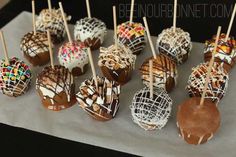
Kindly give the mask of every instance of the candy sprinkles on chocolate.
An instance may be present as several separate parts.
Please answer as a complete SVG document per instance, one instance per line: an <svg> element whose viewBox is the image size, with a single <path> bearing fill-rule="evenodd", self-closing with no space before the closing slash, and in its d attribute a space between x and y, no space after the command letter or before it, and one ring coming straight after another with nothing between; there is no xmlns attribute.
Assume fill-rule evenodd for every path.
<svg viewBox="0 0 236 157"><path fill-rule="evenodd" d="M146 44L145 29L142 25L141 23L133 23L125 22L118 26L118 40L119 44L124 45L131 49L131 52L132 50L134 54L138 54L144 49Z"/></svg>
<svg viewBox="0 0 236 157"><path fill-rule="evenodd" d="M7 95L9 96L16 97L21 95L25 93L28 89L30 85L32 75L30 70L28 66L22 61L15 57L14 57L8 62L11 64L7 65L5 60L2 60L0 64L0 88L2 93Z"/></svg>

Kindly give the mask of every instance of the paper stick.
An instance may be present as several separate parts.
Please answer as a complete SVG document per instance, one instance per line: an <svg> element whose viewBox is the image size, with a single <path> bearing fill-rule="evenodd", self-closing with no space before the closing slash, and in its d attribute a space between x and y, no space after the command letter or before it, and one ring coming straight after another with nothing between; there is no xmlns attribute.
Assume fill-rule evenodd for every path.
<svg viewBox="0 0 236 157"><path fill-rule="evenodd" d="M131 0L131 4L130 15L130 24L131 24L133 20L133 16L134 6L134 0Z"/></svg>
<svg viewBox="0 0 236 157"><path fill-rule="evenodd" d="M150 33L146 18L147 17L143 17L143 19L146 30L149 42L153 56L156 60L157 57L155 52L155 48L154 48Z"/></svg>
<svg viewBox="0 0 236 157"><path fill-rule="evenodd" d="M91 66L92 72L96 87L98 90L98 84L96 74L95 68L92 55L91 53L91 49L89 48L88 47L88 52L90 64Z"/></svg>
<svg viewBox="0 0 236 157"><path fill-rule="evenodd" d="M4 52L5 57L5 61L7 65L11 64L9 62L8 52L7 51L6 44L3 32L2 31L1 29L0 31L0 35L1 39Z"/></svg>
<svg viewBox="0 0 236 157"><path fill-rule="evenodd" d="M49 30L47 30L47 35L49 47L50 59L52 68L54 69L54 62L52 49L51 38Z"/></svg>
<svg viewBox="0 0 236 157"><path fill-rule="evenodd" d="M217 32L217 34L215 42L214 49L211 60L210 59L209 65L207 70L207 74L205 83L203 92L201 98L200 102L200 106L203 106L205 98L206 93L210 79L210 76L212 68L214 62L214 58L217 48L220 34L221 30L221 26L219 26Z"/></svg>
<svg viewBox="0 0 236 157"><path fill-rule="evenodd" d="M149 80L150 78L149 82L150 81L149 85L150 91L150 98L153 99L153 62L151 58L149 61Z"/></svg>
<svg viewBox="0 0 236 157"><path fill-rule="evenodd" d="M176 30L176 23L177 9L177 0L174 0L174 10L173 19L173 23L174 33Z"/></svg>
<svg viewBox="0 0 236 157"><path fill-rule="evenodd" d="M34 35L36 35L36 31L35 20L35 4L34 0L32 0L32 13L33 27Z"/></svg>
<svg viewBox="0 0 236 157"><path fill-rule="evenodd" d="M114 29L114 33L115 43L115 47L117 51L117 44L118 46L117 42L118 44L117 37L117 25L116 12L116 8L117 7L113 6L113 17Z"/></svg>
<svg viewBox="0 0 236 157"><path fill-rule="evenodd" d="M236 12L236 3L235 3L233 12L231 18L228 28L227 33L225 38L225 42L227 42L228 38L229 37L232 26Z"/></svg>
<svg viewBox="0 0 236 157"><path fill-rule="evenodd" d="M72 40L69 30L66 18L65 17L64 10L61 2L59 2L59 4L61 12L63 19L66 30L68 38L70 43L72 43Z"/></svg>
<svg viewBox="0 0 236 157"><path fill-rule="evenodd" d="M86 0L86 4L87 10L88 18L92 18L91 17L90 5L89 0Z"/></svg>
<svg viewBox="0 0 236 157"><path fill-rule="evenodd" d="M52 12L51 1L52 0L48 0L48 6L50 13Z"/></svg>

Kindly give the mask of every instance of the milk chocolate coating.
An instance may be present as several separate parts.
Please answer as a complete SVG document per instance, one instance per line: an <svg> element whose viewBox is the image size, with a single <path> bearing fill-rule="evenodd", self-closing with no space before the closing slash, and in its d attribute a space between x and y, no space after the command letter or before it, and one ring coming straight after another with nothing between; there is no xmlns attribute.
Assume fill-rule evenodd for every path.
<svg viewBox="0 0 236 157"><path fill-rule="evenodd" d="M207 99L205 99L203 106L199 106L201 97L192 97L184 102L178 106L177 117L177 125L179 129L180 135L187 143L196 145L198 144L202 144L206 142L211 139L218 129L220 125L220 114L218 109L214 103Z"/></svg>
<svg viewBox="0 0 236 157"><path fill-rule="evenodd" d="M34 36L34 33L33 32L29 32L22 38L20 47L22 52L23 52L25 58L34 66L41 66L47 64L50 60L49 50L49 46L47 36L45 33L37 32Z"/></svg>
<svg viewBox="0 0 236 157"><path fill-rule="evenodd" d="M100 121L106 121L110 120L115 117L116 114L119 108L119 103L120 85L113 81L109 81L108 79L101 77L97 77L98 85L98 87L96 87L94 79L88 79L83 82L82 83L79 89L79 92L76 94L78 102L80 107L85 111L93 118Z"/></svg>
<svg viewBox="0 0 236 157"><path fill-rule="evenodd" d="M38 75L36 82L36 90L38 91L39 95L41 98L42 104L47 108L51 110L57 111L71 107L72 105L76 103L75 90L75 85L73 81L73 77L69 70L64 67L56 64L54 69L50 66L44 68L42 72Z"/></svg>

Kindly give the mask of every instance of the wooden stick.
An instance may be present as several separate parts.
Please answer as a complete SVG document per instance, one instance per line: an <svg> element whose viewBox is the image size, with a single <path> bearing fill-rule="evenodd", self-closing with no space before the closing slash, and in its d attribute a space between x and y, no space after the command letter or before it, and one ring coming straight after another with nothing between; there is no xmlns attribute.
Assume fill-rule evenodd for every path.
<svg viewBox="0 0 236 157"><path fill-rule="evenodd" d="M5 62L8 66L10 63L9 62L9 58L6 46L6 44L3 32L2 31L1 29L0 32L0 36L2 43L3 48L5 57Z"/></svg>
<svg viewBox="0 0 236 157"><path fill-rule="evenodd" d="M149 80L150 78L149 82L150 81L149 85L150 91L150 98L153 99L153 62L151 58L149 61Z"/></svg>
<svg viewBox="0 0 236 157"><path fill-rule="evenodd" d="M53 53L52 49L51 38L49 30L47 30L47 35L49 47L50 59L52 68L54 69L54 64Z"/></svg>
<svg viewBox="0 0 236 157"><path fill-rule="evenodd" d="M113 17L114 29L114 33L115 43L115 47L117 51L118 40L117 42L117 25L116 12L116 8L117 7L113 6Z"/></svg>
<svg viewBox="0 0 236 157"><path fill-rule="evenodd" d="M130 24L131 24L133 20L133 16L134 6L134 0L131 0L131 4L130 15L130 22L129 20Z"/></svg>
<svg viewBox="0 0 236 157"><path fill-rule="evenodd" d="M95 68L92 55L91 50L92 49L88 48L88 52L90 64L91 66L92 72L96 87L98 90L98 84L96 74Z"/></svg>
<svg viewBox="0 0 236 157"><path fill-rule="evenodd" d="M89 0L86 0L86 4L87 10L88 18L92 18L91 17L90 5Z"/></svg>
<svg viewBox="0 0 236 157"><path fill-rule="evenodd" d="M35 20L35 4L34 0L32 0L32 13L33 27L34 35L36 35L36 31Z"/></svg>
<svg viewBox="0 0 236 157"><path fill-rule="evenodd" d="M72 40L69 30L66 18L65 17L64 10L61 2L59 2L59 4L61 12L63 19L66 30L68 38L70 43L72 43Z"/></svg>
<svg viewBox="0 0 236 157"><path fill-rule="evenodd" d="M221 26L219 26L217 32L217 36L215 42L214 49L211 60L210 59L209 65L207 70L207 74L205 83L203 93L201 97L200 104L200 106L203 106L204 102L207 89L209 81L210 81L210 76L212 68L214 62L214 58L217 48L220 34L221 30Z"/></svg>
<svg viewBox="0 0 236 157"><path fill-rule="evenodd" d="M149 42L153 56L156 60L157 57L155 52L155 48L154 48L150 33L146 18L147 17L143 17L143 19L146 30Z"/></svg>
<svg viewBox="0 0 236 157"><path fill-rule="evenodd" d="M52 12L51 1L52 0L48 0L48 6L50 13Z"/></svg>
<svg viewBox="0 0 236 157"><path fill-rule="evenodd" d="M233 12L231 18L228 28L227 33L225 38L225 42L227 42L228 38L229 37L232 26L236 12L236 3L235 3Z"/></svg>
<svg viewBox="0 0 236 157"><path fill-rule="evenodd" d="M174 0L174 10L173 19L173 23L174 33L176 30L176 23L177 9L177 0Z"/></svg>

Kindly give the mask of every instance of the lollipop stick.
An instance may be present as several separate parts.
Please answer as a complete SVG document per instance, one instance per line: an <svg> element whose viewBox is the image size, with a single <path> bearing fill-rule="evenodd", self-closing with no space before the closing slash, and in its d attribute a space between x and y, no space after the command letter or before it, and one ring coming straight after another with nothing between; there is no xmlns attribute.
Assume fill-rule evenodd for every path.
<svg viewBox="0 0 236 157"><path fill-rule="evenodd" d="M32 0L32 13L33 27L34 35L36 35L36 31L35 20L35 4L34 0Z"/></svg>
<svg viewBox="0 0 236 157"><path fill-rule="evenodd" d="M214 49L211 60L210 59L209 65L207 70L207 74L205 83L203 92L200 102L200 106L203 106L204 102L207 89L209 81L210 81L210 76L212 67L214 62L214 58L217 48L220 34L221 30L221 26L219 26L217 32L217 36L215 42Z"/></svg>
<svg viewBox="0 0 236 157"><path fill-rule="evenodd" d="M116 12L116 8L117 7L113 6L113 17L114 29L114 33L115 43L115 47L117 51L117 25Z"/></svg>
<svg viewBox="0 0 236 157"><path fill-rule="evenodd" d="M86 4L87 10L88 18L92 18L91 17L90 5L89 0L86 0Z"/></svg>
<svg viewBox="0 0 236 157"><path fill-rule="evenodd" d="M134 4L134 0L131 0L131 4L130 15L130 22L129 20L130 24L131 24L133 20L133 16Z"/></svg>
<svg viewBox="0 0 236 157"><path fill-rule="evenodd" d="M51 38L49 30L47 30L47 35L49 47L50 59L52 68L54 69L54 62L53 55L51 42Z"/></svg>
<svg viewBox="0 0 236 157"><path fill-rule="evenodd" d="M69 30L66 18L65 17L64 10L61 2L59 2L59 4L61 12L63 19L66 30L68 38L70 43L72 43L72 40Z"/></svg>
<svg viewBox="0 0 236 157"><path fill-rule="evenodd" d="M0 35L3 47L5 57L5 61L8 66L9 64L9 59L7 50L6 45L6 44L3 32L0 30Z"/></svg>
<svg viewBox="0 0 236 157"><path fill-rule="evenodd" d="M150 78L149 82L150 81L149 85L150 87L149 86L150 90L150 98L153 99L153 70L152 72L153 66L153 62L151 58L149 61L149 80Z"/></svg>
<svg viewBox="0 0 236 157"><path fill-rule="evenodd" d="M176 30L176 23L177 9L177 0L174 0L174 10L173 19L173 23L174 33Z"/></svg>
<svg viewBox="0 0 236 157"><path fill-rule="evenodd" d="M233 12L231 18L228 28L227 33L225 38L225 42L227 42L229 36L232 26L236 12L236 3L235 3Z"/></svg>
<svg viewBox="0 0 236 157"><path fill-rule="evenodd" d="M91 49L89 48L88 47L88 52L90 64L91 66L92 72L96 87L98 90L98 84L97 80L96 73L94 65L93 58L91 53Z"/></svg>
<svg viewBox="0 0 236 157"><path fill-rule="evenodd" d="M52 0L48 0L48 6L50 13L52 12L51 1Z"/></svg>
<svg viewBox="0 0 236 157"><path fill-rule="evenodd" d="M156 59L157 55L156 57L155 49L153 45L153 44L150 33L146 18L147 17L143 17L143 19L146 30L148 38L152 53L154 58Z"/></svg>

